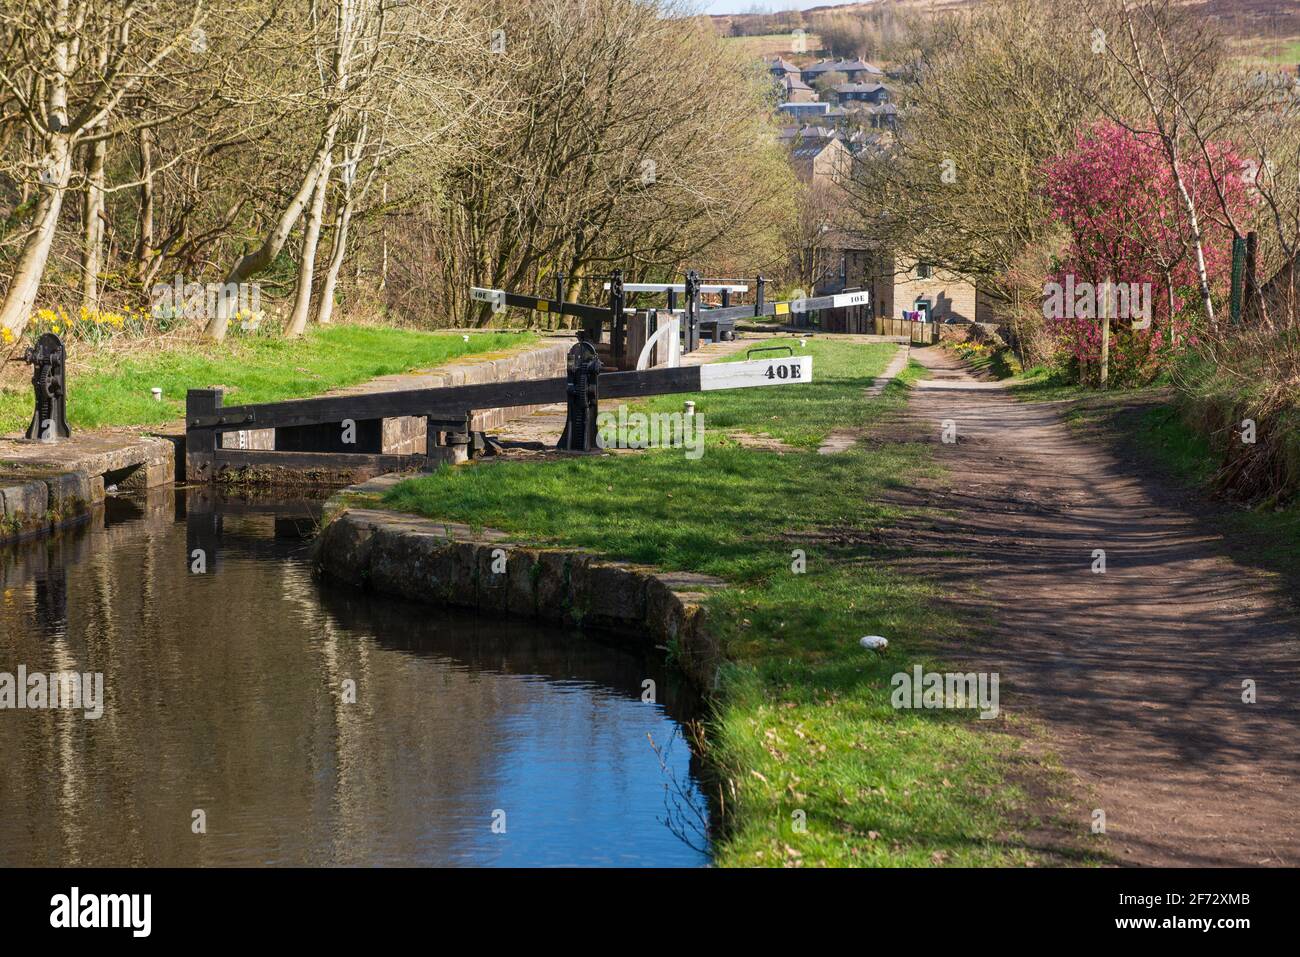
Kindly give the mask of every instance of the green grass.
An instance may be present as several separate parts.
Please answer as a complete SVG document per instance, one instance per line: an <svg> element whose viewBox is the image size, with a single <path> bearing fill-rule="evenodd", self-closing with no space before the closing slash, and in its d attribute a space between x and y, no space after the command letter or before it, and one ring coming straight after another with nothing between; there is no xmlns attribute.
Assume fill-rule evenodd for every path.
<svg viewBox="0 0 1300 957"><path fill-rule="evenodd" d="M707 426L705 454L693 462L675 450L449 469L399 484L382 499L388 508L503 530L531 543L590 548L607 556L720 576L731 584L711 600L711 620L728 656L707 738L710 759L724 779L727 831L715 849L721 865L974 865L1026 863L1037 856L1016 835L1029 803L1017 782L1017 738L967 712L893 710L890 677L919 663L932 669L934 642L964 636L963 625L937 607L935 590L923 580L889 571L874 531L898 515L878 494L934 469L924 446L898 443L862 444L837 456L818 456L814 449L832 429L864 428L906 400L906 384L922 371L914 364L877 399L866 401L862 393L894 353L892 344L857 345L813 340L805 349L814 356L814 384L657 398L644 408L679 410L684 399L693 399ZM729 429L773 435L798 451L778 452L744 447L726 435ZM882 660L857 644L865 633L889 636L891 653ZM807 552L806 574L792 571L794 549ZM795 824L802 810L807 829Z"/></svg>
<svg viewBox="0 0 1300 957"><path fill-rule="evenodd" d="M1167 405L1142 411L1137 421L1135 437L1159 464L1185 484L1204 489L1216 470L1217 458L1208 439L1185 424L1175 408Z"/></svg>
<svg viewBox="0 0 1300 957"><path fill-rule="evenodd" d="M82 430L106 426L155 426L183 417L186 389L220 385L226 387L228 404L266 402L314 395L380 376L436 366L467 355L499 351L536 340L530 333L473 333L467 343L459 336L380 327L341 325L325 329L313 329L300 339L233 338L221 343L191 344L155 352L141 352L125 356L103 353L70 363L68 413L72 428ZM30 388L0 390L0 433L25 430L31 415L32 400ZM155 403L149 391L155 387L163 389L163 401Z"/></svg>
<svg viewBox="0 0 1300 957"><path fill-rule="evenodd" d="M1098 394L1097 390L1077 384L1069 379L1058 370L1047 366L1036 366L1024 370L1009 383L1009 388L1016 397L1028 401L1056 401L1066 399L1074 399Z"/></svg>
<svg viewBox="0 0 1300 957"><path fill-rule="evenodd" d="M1230 47L1232 58L1240 65L1250 69L1262 69L1293 68L1300 60L1300 38L1294 37L1273 36L1268 38L1258 36L1238 38Z"/></svg>
<svg viewBox="0 0 1300 957"><path fill-rule="evenodd" d="M1220 463L1220 457L1206 437L1185 422L1177 409L1168 404L1141 411L1136 419L1132 439L1145 456L1174 480L1186 487L1206 493ZM1228 539L1243 546L1241 559L1296 577L1300 567L1300 501L1284 508L1228 508L1214 518Z"/></svg>
<svg viewBox="0 0 1300 957"><path fill-rule="evenodd" d="M777 54L805 57L818 53L821 46L821 41L818 35L811 33L804 35L805 44L801 51L795 51L795 37L793 31L783 33L745 36L723 36L724 43L742 48L746 55L755 58Z"/></svg>
<svg viewBox="0 0 1300 957"><path fill-rule="evenodd" d="M1300 38L1292 41L1281 49L1271 54L1269 58L1272 61L1290 67L1300 62Z"/></svg>

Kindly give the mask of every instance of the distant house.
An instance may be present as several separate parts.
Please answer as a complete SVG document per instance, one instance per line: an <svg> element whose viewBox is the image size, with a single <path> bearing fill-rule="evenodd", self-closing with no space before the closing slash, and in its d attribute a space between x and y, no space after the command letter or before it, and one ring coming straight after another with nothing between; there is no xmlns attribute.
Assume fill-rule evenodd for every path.
<svg viewBox="0 0 1300 957"><path fill-rule="evenodd" d="M850 82L869 82L884 76L883 70L868 62L858 59L844 60L838 62L838 71L845 73Z"/></svg>
<svg viewBox="0 0 1300 957"><path fill-rule="evenodd" d="M829 113L832 106L828 103L816 101L808 102L789 102L780 104L777 108L779 112L798 118L813 116L823 116Z"/></svg>
<svg viewBox="0 0 1300 957"><path fill-rule="evenodd" d="M779 82L789 76L798 78L801 74L801 68L780 56L766 57L764 59L772 76Z"/></svg>
<svg viewBox="0 0 1300 957"><path fill-rule="evenodd" d="M802 142L811 142L815 140L824 140L842 138L840 132L833 128L819 123L808 123L799 128L797 132L797 139Z"/></svg>
<svg viewBox="0 0 1300 957"><path fill-rule="evenodd" d="M789 126L781 127L777 137L778 141L788 146L798 143L809 143L816 140L836 138L839 134L834 130L822 126L811 124L806 124L802 126Z"/></svg>
<svg viewBox="0 0 1300 957"><path fill-rule="evenodd" d="M924 261L906 258L891 251L880 251L874 255L868 269L868 286L875 316L882 318L902 319L906 313L923 313L933 322L990 322L992 310L990 301L972 282Z"/></svg>
<svg viewBox="0 0 1300 957"><path fill-rule="evenodd" d="M797 178L803 183L842 183L849 174L852 157L849 150L838 136L798 141L791 153L791 161Z"/></svg>
<svg viewBox="0 0 1300 957"><path fill-rule="evenodd" d="M833 91L836 102L842 104L861 103L875 105L885 104L889 98L889 93L886 87L879 83L845 83L835 86Z"/></svg>
<svg viewBox="0 0 1300 957"><path fill-rule="evenodd" d="M890 102L878 105L870 105L859 109L859 114L871 128L883 130L895 130L897 126L897 107Z"/></svg>
<svg viewBox="0 0 1300 957"><path fill-rule="evenodd" d="M787 75L779 81L782 101L798 103L815 102L818 98L817 93L795 73Z"/></svg>
<svg viewBox="0 0 1300 957"><path fill-rule="evenodd" d="M851 60L824 60L802 69L802 78L805 83L811 84L825 74L836 72L844 74L849 83L869 82L883 77L883 71L877 67L860 59Z"/></svg>
<svg viewBox="0 0 1300 957"><path fill-rule="evenodd" d="M863 153L872 154L881 152L888 147L888 140L880 135L857 130L852 133L846 140L846 144L855 156Z"/></svg>

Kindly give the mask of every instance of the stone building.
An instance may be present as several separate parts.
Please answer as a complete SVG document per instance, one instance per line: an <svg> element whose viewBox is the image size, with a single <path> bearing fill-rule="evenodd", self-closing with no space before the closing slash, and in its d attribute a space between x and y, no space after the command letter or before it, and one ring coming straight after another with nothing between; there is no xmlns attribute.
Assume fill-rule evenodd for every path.
<svg viewBox="0 0 1300 957"><path fill-rule="evenodd" d="M841 139L833 135L826 137L799 141L791 152L791 161L797 178L803 183L842 183L849 174L852 155Z"/></svg>
<svg viewBox="0 0 1300 957"><path fill-rule="evenodd" d="M870 290L874 316L901 320L906 314L919 313L936 323L971 322L989 322L993 320L991 300L971 282L947 270L938 269L925 262L908 259L889 252L873 255L866 267L866 288Z"/></svg>

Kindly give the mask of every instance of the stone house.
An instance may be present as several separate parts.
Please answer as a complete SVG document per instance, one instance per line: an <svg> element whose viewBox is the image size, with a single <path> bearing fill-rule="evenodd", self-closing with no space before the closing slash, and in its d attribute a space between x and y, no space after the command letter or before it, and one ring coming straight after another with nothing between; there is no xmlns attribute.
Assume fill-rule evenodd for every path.
<svg viewBox="0 0 1300 957"><path fill-rule="evenodd" d="M884 76L883 71L877 67L860 59L851 60L824 60L802 69L802 78L805 83L812 84L824 74L836 72L844 74L848 83L859 83L870 82Z"/></svg>
<svg viewBox="0 0 1300 957"><path fill-rule="evenodd" d="M806 103L818 100L818 94L796 74L786 76L779 81L780 95L783 102Z"/></svg>
<svg viewBox="0 0 1300 957"><path fill-rule="evenodd" d="M837 103L844 106L857 103L873 105L880 105L886 103L889 99L889 92L885 86L879 83L855 83L851 82L837 85L833 88L834 97Z"/></svg>
<svg viewBox="0 0 1300 957"><path fill-rule="evenodd" d="M800 67L778 55L764 59L767 64L769 72L776 81L780 82L789 77L799 78L801 74Z"/></svg>
<svg viewBox="0 0 1300 957"><path fill-rule="evenodd" d="M778 113L797 118L803 118L825 116L831 111L831 104L820 101L813 100L805 102L788 102L782 103L777 107Z"/></svg>
<svg viewBox="0 0 1300 957"><path fill-rule="evenodd" d="M992 301L971 282L953 273L937 268L926 262L895 255L891 252L882 252L870 256L864 268L874 316L901 320L905 313L924 313L934 323L993 322Z"/></svg>
<svg viewBox="0 0 1300 957"><path fill-rule="evenodd" d="M887 102L879 105L872 105L860 108L859 112L866 120L873 129L894 131L897 127L897 107L892 103Z"/></svg>
<svg viewBox="0 0 1300 957"><path fill-rule="evenodd" d="M797 141L791 152L791 161L797 178L803 183L841 183L848 177L853 156L838 135L831 137Z"/></svg>

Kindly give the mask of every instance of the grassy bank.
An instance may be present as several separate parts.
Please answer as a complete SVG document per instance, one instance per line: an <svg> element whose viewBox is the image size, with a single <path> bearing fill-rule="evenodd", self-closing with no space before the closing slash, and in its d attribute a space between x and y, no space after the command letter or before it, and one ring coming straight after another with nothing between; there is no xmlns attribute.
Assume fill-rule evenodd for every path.
<svg viewBox="0 0 1300 957"><path fill-rule="evenodd" d="M1180 412L1171 406L1160 406L1142 411L1136 422L1134 439L1168 475L1185 486L1203 493L1209 493L1212 479L1221 461L1221 456L1203 434L1189 426ZM1217 520L1221 527L1250 561L1300 580L1300 501L1285 507L1225 508Z"/></svg>
<svg viewBox="0 0 1300 957"><path fill-rule="evenodd" d="M992 346L986 343L966 342L957 342L944 345L947 349L963 359L973 371L998 380L1007 379L1021 374L1022 368L1014 353L1010 348Z"/></svg>
<svg viewBox="0 0 1300 957"><path fill-rule="evenodd" d="M722 772L727 831L715 850L722 865L931 865L1020 864L1034 857L1016 833L1029 803L1015 779L1017 737L964 711L909 711L892 709L890 677L919 663L934 668L934 641L963 635L962 624L936 609L934 591L925 582L889 571L875 531L895 515L879 494L933 468L924 447L905 444L860 445L842 455L818 456L816 446L833 429L865 428L905 399L906 386L893 383L878 400L862 396L897 347L811 341L815 383L795 387L664 397L643 407L679 410L684 398L694 399L707 427L705 454L695 461L672 449L540 463L517 462L450 470L404 482L385 497L387 507L511 532L526 541L590 548L604 555L724 577L732 585L712 600L711 619L729 657L707 739L712 764ZM771 435L792 450L777 451L746 447L727 435L728 430ZM892 650L883 661L857 644L866 633L889 636ZM806 572L793 570L795 549L806 552Z"/></svg>
<svg viewBox="0 0 1300 957"><path fill-rule="evenodd" d="M227 402L268 402L314 395L381 376L440 365L463 356L503 350L536 340L531 334L505 333L470 334L468 343L460 336L369 326L338 325L327 329L313 329L300 339L234 338L222 343L187 342L154 351L97 352L85 347L70 361L68 415L73 429L90 429L103 426L158 425L183 417L186 389L216 385L227 387ZM30 385L0 390L0 434L26 429L32 413ZM154 402L150 389L162 388L163 401Z"/></svg>

